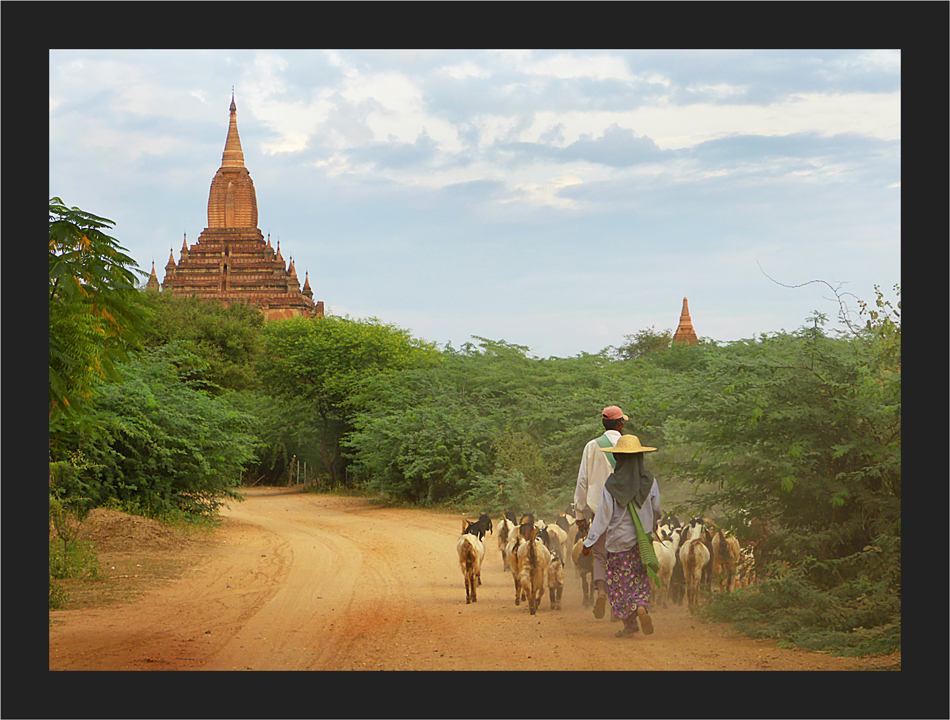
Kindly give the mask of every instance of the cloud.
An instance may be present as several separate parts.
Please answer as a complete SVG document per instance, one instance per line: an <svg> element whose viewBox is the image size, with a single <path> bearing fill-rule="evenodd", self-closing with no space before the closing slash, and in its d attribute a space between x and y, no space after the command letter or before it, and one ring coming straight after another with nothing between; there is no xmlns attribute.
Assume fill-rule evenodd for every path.
<svg viewBox="0 0 950 720"><path fill-rule="evenodd" d="M638 136L633 130L614 124L605 129L601 136L595 138L592 134L585 134L565 147L558 147L549 143L535 142L496 142L491 153L504 162L521 162L525 160L548 161L565 164L579 162L598 164L618 168L627 167L674 157L671 151L662 151L651 138ZM556 126L554 137L562 137L561 126Z"/></svg>
<svg viewBox="0 0 950 720"><path fill-rule="evenodd" d="M437 145L424 130L413 143L390 142L386 143L371 143L346 151L346 155L356 163L369 163L380 169L404 169L430 163L437 155Z"/></svg>

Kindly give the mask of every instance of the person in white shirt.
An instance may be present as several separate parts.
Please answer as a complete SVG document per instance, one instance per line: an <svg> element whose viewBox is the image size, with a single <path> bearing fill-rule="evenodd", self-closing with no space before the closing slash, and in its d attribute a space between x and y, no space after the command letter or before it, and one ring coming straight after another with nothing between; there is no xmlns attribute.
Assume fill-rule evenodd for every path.
<svg viewBox="0 0 950 720"><path fill-rule="evenodd" d="M612 611L624 621L624 628L617 633L617 637L628 637L639 631L638 620L645 634L652 634L653 627L649 612L650 585L646 564L642 561L636 526L630 508L632 503L647 539L653 535L662 515L658 485L652 474L643 467L643 454L657 449L643 446L635 435L623 435L613 447L600 449L604 453L612 453L617 459L615 470L606 480L597 512L584 543L586 556L599 541L604 543L607 555L606 566L606 587Z"/></svg>
<svg viewBox="0 0 950 720"><path fill-rule="evenodd" d="M612 447L621 436L625 420L629 419L618 406L612 405L604 408L602 412L602 423L605 430L604 434L588 442L583 451L577 478L574 499L574 508L579 530L583 532L588 529L597 512L601 499L605 482L613 470L612 464L601 450L605 447ZM594 616L599 619L604 617L606 605L606 567L607 551L602 540L593 546L593 584L596 595L593 611Z"/></svg>

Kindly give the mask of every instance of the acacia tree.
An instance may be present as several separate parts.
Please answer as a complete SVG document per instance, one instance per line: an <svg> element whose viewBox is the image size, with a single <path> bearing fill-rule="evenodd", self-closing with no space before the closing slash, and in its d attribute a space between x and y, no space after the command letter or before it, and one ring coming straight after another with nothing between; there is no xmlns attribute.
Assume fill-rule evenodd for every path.
<svg viewBox="0 0 950 720"><path fill-rule="evenodd" d="M332 482L338 483L341 457L340 438L352 428L352 416L361 410L352 400L360 383L368 377L393 373L403 369L428 366L439 361L440 355L434 344L412 338L408 331L372 318L364 320L328 316L316 319L298 318L267 323L263 330L263 356L259 366L259 374L266 389L271 393L309 401L317 420L315 424L319 436L318 451L326 473Z"/></svg>
<svg viewBox="0 0 950 720"><path fill-rule="evenodd" d="M624 335L626 342L615 349L616 356L622 360L628 360L667 350L671 347L673 335L672 330L668 329L657 331L654 325L649 328L643 329L634 334Z"/></svg>
<svg viewBox="0 0 950 720"><path fill-rule="evenodd" d="M49 202L49 412L51 424L56 413L72 411L90 395L94 387L105 379L117 379L116 364L127 359L127 350L138 342L147 315L136 288L137 275L145 276L118 241L102 231L114 225L113 221L83 211L76 207L68 208L59 197L52 197Z"/></svg>

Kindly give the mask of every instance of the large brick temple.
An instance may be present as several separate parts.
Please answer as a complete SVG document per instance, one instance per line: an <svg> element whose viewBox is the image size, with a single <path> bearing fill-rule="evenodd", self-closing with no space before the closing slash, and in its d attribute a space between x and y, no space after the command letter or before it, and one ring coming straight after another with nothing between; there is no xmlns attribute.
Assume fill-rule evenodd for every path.
<svg viewBox="0 0 950 720"><path fill-rule="evenodd" d="M261 308L266 320L290 318L295 316L323 317L324 302L315 303L307 274L301 290L292 257L286 266L278 242L276 251L258 228L258 211L254 185L244 162L244 156L238 132L235 101L232 94L229 127L221 165L211 183L208 205L208 226L190 248L185 235L177 264L172 250L166 269L162 290L217 300L227 306L235 302L254 304ZM157 287L154 265L147 287Z"/></svg>

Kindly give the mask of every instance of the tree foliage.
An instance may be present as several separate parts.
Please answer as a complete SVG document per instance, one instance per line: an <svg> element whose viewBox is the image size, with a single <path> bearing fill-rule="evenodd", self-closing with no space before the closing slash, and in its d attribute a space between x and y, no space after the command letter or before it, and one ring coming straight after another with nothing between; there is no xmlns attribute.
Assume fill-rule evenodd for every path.
<svg viewBox="0 0 950 720"><path fill-rule="evenodd" d="M509 489L519 488L513 495L533 509L563 507L571 496L582 446L602 431L598 415L609 397L625 404L646 439L657 416L647 403L645 385L633 377L637 374L653 375L652 368L611 362L604 353L568 359L537 360L527 357L527 348L477 337L478 345L466 344L459 352L447 348L443 364L363 383L358 401L364 411L355 421L355 431L346 443L354 459L353 473L370 486L405 500L432 503L465 493L472 500L482 496L489 505L505 496L505 479L510 477Z"/></svg>
<svg viewBox="0 0 950 720"><path fill-rule="evenodd" d="M51 423L57 413L69 412L88 399L96 386L105 380L117 378L117 364L126 359L129 348L137 344L147 317L136 288L136 274L144 276L116 239L104 233L114 222L73 207L68 209L60 198L54 197L49 200L49 411Z"/></svg>
<svg viewBox="0 0 950 720"><path fill-rule="evenodd" d="M745 540L756 544L756 562L765 572L771 566L774 578L757 589L756 598L746 602L718 597L710 612L721 614L726 607L747 631L765 635L776 632L804 647L842 646L839 635L860 626L868 637L852 647L852 652L899 648L901 579L900 360L899 316L879 316L857 332L836 338L824 333L825 316L816 313L809 325L792 334L780 333L729 344L710 356L707 366L683 379L664 428L668 446L688 451L672 470L709 492L697 496L697 510L718 509L723 523ZM817 625L802 603L814 608L816 596L827 609Z"/></svg>
<svg viewBox="0 0 950 720"><path fill-rule="evenodd" d="M89 466L81 488L94 505L114 504L157 518L180 513L213 516L224 499L240 499L234 491L242 469L253 457L255 442L255 419L235 409L226 397L217 397L186 376L202 370L202 359L190 351L174 343L142 352L119 368L120 380L102 387L91 411L94 428L68 438L69 445L81 451Z"/></svg>
<svg viewBox="0 0 950 720"><path fill-rule="evenodd" d="M203 381L208 389L218 394L228 390L260 390L260 383L254 367L261 354L261 335L264 322L262 313L257 307L243 303L234 303L229 308L216 301L190 296L178 296L172 290L159 293L144 293L153 315L142 341L147 347L157 347L175 342L189 348L203 360L204 375L192 376L186 379Z"/></svg>
<svg viewBox="0 0 950 720"><path fill-rule="evenodd" d="M430 366L441 358L434 345L414 338L405 330L373 318L361 320L329 316L318 319L296 318L266 323L263 334L263 356L259 365L259 374L269 392L286 397L309 402L315 417L319 439L317 446L324 470L332 483L338 482L341 471L340 439L350 429L352 418L362 410L353 399L360 384L370 378L378 376L388 377L402 369Z"/></svg>
<svg viewBox="0 0 950 720"><path fill-rule="evenodd" d="M619 359L628 360L643 357L653 353L661 352L670 348L672 344L673 332L669 329L658 331L652 326L632 334L624 335L626 342L616 348L615 353Z"/></svg>

